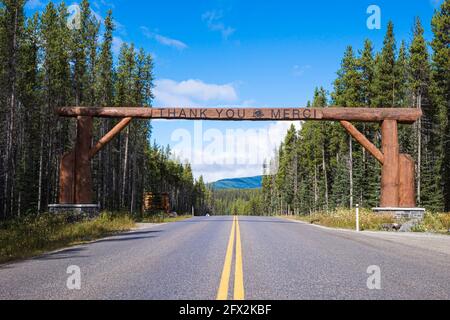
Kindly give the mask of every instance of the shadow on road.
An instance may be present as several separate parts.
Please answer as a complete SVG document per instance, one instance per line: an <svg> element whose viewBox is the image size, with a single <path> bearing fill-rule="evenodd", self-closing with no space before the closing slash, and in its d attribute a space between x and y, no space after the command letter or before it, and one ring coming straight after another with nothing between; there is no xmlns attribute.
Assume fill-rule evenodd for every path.
<svg viewBox="0 0 450 320"><path fill-rule="evenodd" d="M45 254L37 257L31 258L31 260L60 260L76 258L89 258L89 256L84 255L80 255L78 254L87 249L84 247L77 247L75 248L71 248L56 252L52 253Z"/></svg>
<svg viewBox="0 0 450 320"><path fill-rule="evenodd" d="M117 238L117 237L105 239L99 240L94 243L112 242L121 242L128 241L146 239L155 238L158 236L141 236L137 237L129 237Z"/></svg>
<svg viewBox="0 0 450 320"><path fill-rule="evenodd" d="M128 236L133 235L138 235L151 234L164 232L161 230L149 230L147 231L133 231L125 233L121 233L121 234L114 235L114 237Z"/></svg>
<svg viewBox="0 0 450 320"><path fill-rule="evenodd" d="M12 264L15 262L8 262L8 263L1 265L0 266L0 270L12 269L13 268Z"/></svg>
<svg viewBox="0 0 450 320"><path fill-rule="evenodd" d="M78 247L74 247L51 253L46 253L42 255L35 257L28 258L31 260L44 261L55 260L59 260L79 258L89 258L92 256L86 255L81 255L80 253L88 249L86 246L80 246ZM163 232L162 230L150 230L146 231L138 231L119 234L113 235L112 237L93 241L91 244L106 242L119 242L136 240L145 239L155 238L158 236L152 234ZM26 261L27 259L21 261L20 260L11 262L6 264L0 265L0 270L10 269L14 268L14 264Z"/></svg>

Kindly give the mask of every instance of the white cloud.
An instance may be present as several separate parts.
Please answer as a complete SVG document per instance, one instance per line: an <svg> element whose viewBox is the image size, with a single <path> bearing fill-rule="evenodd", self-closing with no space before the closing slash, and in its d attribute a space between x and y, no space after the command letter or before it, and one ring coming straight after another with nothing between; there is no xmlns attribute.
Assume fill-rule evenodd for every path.
<svg viewBox="0 0 450 320"><path fill-rule="evenodd" d="M114 36L113 38L112 47L112 51L114 55L118 56L120 53L121 48L124 43L125 43L121 37Z"/></svg>
<svg viewBox="0 0 450 320"><path fill-rule="evenodd" d="M283 140L290 126L294 124L298 130L301 125L300 121L292 122L288 121L268 122L261 122L259 127L246 128L244 122L240 128L228 129L223 127L203 129L202 121L192 122L193 127L189 129L184 127L174 130L171 135L171 144L175 157L183 161L191 162L195 177L203 175L206 181L211 182L224 178L233 178L259 175L263 174L263 164L274 157L274 152ZM230 107L242 107L255 104L253 100L240 101L234 84L213 84L193 79L178 82L170 79L155 80L155 106L160 107L200 107L207 106L212 107L225 104Z"/></svg>
<svg viewBox="0 0 450 320"><path fill-rule="evenodd" d="M219 11L211 10L213 11L209 11L205 12L202 16L202 20L207 23L206 24L208 28L212 31L217 31L221 33L222 37L226 40L230 36L236 31L234 28L227 26L221 21L223 17L223 13Z"/></svg>
<svg viewBox="0 0 450 320"><path fill-rule="evenodd" d="M440 5L442 1L443 0L430 0L431 5L436 8L438 8Z"/></svg>
<svg viewBox="0 0 450 320"><path fill-rule="evenodd" d="M201 106L218 104L226 102L233 102L238 100L237 92L232 84L222 84L224 85L206 83L200 80L191 79L179 82L169 79L162 79L155 81L155 90L154 91L156 104L162 106Z"/></svg>
<svg viewBox="0 0 450 320"><path fill-rule="evenodd" d="M155 40L159 42L161 44L168 46L173 47L177 49L182 50L187 48L187 45L181 41L174 39L173 39L157 34L154 35Z"/></svg>
<svg viewBox="0 0 450 320"><path fill-rule="evenodd" d="M39 0L30 0L28 1L27 1L25 6L27 10L28 9L32 10L44 7L45 3Z"/></svg>
<svg viewBox="0 0 450 320"><path fill-rule="evenodd" d="M100 1L102 5L110 8L113 9L115 8L115 5L112 3L108 1L102 0Z"/></svg>
<svg viewBox="0 0 450 320"><path fill-rule="evenodd" d="M263 165L274 157L274 152L283 140L292 123L299 129L301 125L300 121L292 122L288 121L268 122L261 122L259 127L245 128L245 121L240 128L230 129L223 127L203 129L203 121L194 121L191 128L182 127L173 131L171 135L171 146L175 157L182 161L188 161L192 166L193 172L195 177L203 176L208 183L221 179L254 176L263 174ZM169 79L155 80L155 107L201 107L206 106L213 107L225 104L230 107L242 107L256 104L254 100L240 101L234 84L218 84L206 83L200 80L191 79L179 82Z"/></svg>
<svg viewBox="0 0 450 320"><path fill-rule="evenodd" d="M115 19L113 19L113 23L115 27L115 30L122 35L127 36L127 31L125 26L121 23Z"/></svg>
<svg viewBox="0 0 450 320"><path fill-rule="evenodd" d="M295 77L299 77L304 75L304 74L307 70L311 69L311 66L309 65L294 65L293 70L293 74Z"/></svg>
<svg viewBox="0 0 450 320"><path fill-rule="evenodd" d="M247 129L244 123L240 129L210 128L204 131L202 122L194 122L192 131L184 128L173 131L171 136L173 152L178 159L191 163L195 178L203 175L207 182L213 182L225 178L234 178L254 176L263 174L263 165L274 157L275 151L284 139L287 132L292 124L299 130L302 122L287 122L280 121L271 123L263 122L259 127Z"/></svg>
<svg viewBox="0 0 450 320"><path fill-rule="evenodd" d="M100 15L102 14L100 14L91 8L92 15L97 21L98 22L102 24L104 23L104 18Z"/></svg>
<svg viewBox="0 0 450 320"><path fill-rule="evenodd" d="M154 32L151 32L147 27L143 26L141 28L143 35L150 39L154 39L155 40L159 43L163 45L175 48L179 50L183 50L189 47L183 42L179 40L167 37Z"/></svg>

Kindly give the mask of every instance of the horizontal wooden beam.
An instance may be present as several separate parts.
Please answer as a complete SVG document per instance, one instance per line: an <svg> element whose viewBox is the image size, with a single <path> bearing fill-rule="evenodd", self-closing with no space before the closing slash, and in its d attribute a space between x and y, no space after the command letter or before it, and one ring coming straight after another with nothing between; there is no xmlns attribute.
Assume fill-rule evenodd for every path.
<svg viewBox="0 0 450 320"><path fill-rule="evenodd" d="M83 116L113 118L122 118L127 117L147 119L190 120L217 120L240 121L274 121L317 120L339 121L378 122L386 120L395 120L401 123L413 123L419 119L422 115L421 111L417 109L399 108L346 108L338 107L316 108L230 108L225 107L221 108L185 108L173 107L160 108L156 107L152 108L146 107L109 107L105 108L85 107L62 107L55 110L57 115L69 117Z"/></svg>
<svg viewBox="0 0 450 320"><path fill-rule="evenodd" d="M355 127L349 122L347 121L340 121L341 124L352 137L360 144L371 154L382 164L384 163L384 157L381 151L371 142Z"/></svg>

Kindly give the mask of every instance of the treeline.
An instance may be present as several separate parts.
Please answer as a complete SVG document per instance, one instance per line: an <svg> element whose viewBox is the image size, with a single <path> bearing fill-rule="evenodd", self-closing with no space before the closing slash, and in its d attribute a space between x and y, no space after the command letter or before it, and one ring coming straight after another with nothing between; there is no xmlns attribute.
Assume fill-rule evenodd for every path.
<svg viewBox="0 0 450 320"><path fill-rule="evenodd" d="M87 0L81 2L79 19L68 26L68 12L64 1L57 5L50 2L42 12L29 17L24 14L25 0L2 0L0 9L0 219L45 211L48 204L57 203L58 198L59 166L61 156L72 148L76 131L74 121L58 117L54 113L54 108L62 106L151 106L153 81L153 64L151 55L126 43L122 47L116 64L112 53L114 24L111 10L102 23L95 18ZM190 166L173 160L169 150L149 143L151 136L151 122L135 120L93 160L93 175L95 199L104 209L135 212L140 211L143 191L170 192L173 209L182 212L190 212L193 205L203 206L205 187L202 180L194 181ZM114 126L118 120L96 120L94 126L94 140L98 140Z"/></svg>
<svg viewBox="0 0 450 320"><path fill-rule="evenodd" d="M213 215L262 215L266 212L263 200L261 189L251 189L247 190L239 189L226 189L222 190L211 190L211 201L210 199Z"/></svg>
<svg viewBox="0 0 450 320"><path fill-rule="evenodd" d="M450 210L450 43L450 0L445 0L433 17L432 26L434 37L430 43L426 41L420 20L416 18L413 30L413 37L408 45L405 41L401 42L398 51L392 21L388 25L382 50L375 53L371 41L366 40L362 49L357 52L349 45L346 50L330 96L323 88L316 88L310 107L325 108L330 105L346 107L377 107L394 108L411 107L423 110L423 119L413 126L399 126L399 138L402 152L412 155L417 162L417 200L419 205L434 211ZM289 212L299 214L330 210L340 207L352 207L356 204L369 208L379 205L381 167L377 161L347 134L339 123L317 122L306 122L298 132L292 125L275 157L267 167L271 168L263 180L263 197L269 213ZM380 126L376 124L357 124L357 128L380 148L381 139Z"/></svg>

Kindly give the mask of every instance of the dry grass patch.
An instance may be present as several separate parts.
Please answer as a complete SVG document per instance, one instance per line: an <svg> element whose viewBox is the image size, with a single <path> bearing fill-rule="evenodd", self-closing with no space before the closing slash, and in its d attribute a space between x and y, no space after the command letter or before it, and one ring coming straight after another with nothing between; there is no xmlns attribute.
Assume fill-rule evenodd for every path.
<svg viewBox="0 0 450 320"><path fill-rule="evenodd" d="M308 215L300 215L293 218L304 221L312 224L316 224L329 227L347 229L356 229L356 215L354 210L343 209L339 209L329 212L319 212ZM390 215L373 214L372 210L366 209L360 209L360 230L382 230L383 224L390 224L395 222L394 216Z"/></svg>
<svg viewBox="0 0 450 320"><path fill-rule="evenodd" d="M424 219L421 224L416 227L415 231L429 232L433 232L446 234L450 234L450 213L427 213Z"/></svg>
<svg viewBox="0 0 450 320"><path fill-rule="evenodd" d="M166 214L151 214L145 215L139 219L139 222L146 223L167 223L181 221L191 218L192 218L192 215L180 215L176 217L170 217Z"/></svg>
<svg viewBox="0 0 450 320"><path fill-rule="evenodd" d="M93 240L121 232L127 231L134 227L135 224L131 216L124 214L120 214L102 213L98 218L91 220L85 220L77 222L70 222L70 215L56 215L44 214L37 216L31 216L6 222L0 223L0 263L29 257L68 246Z"/></svg>
<svg viewBox="0 0 450 320"><path fill-rule="evenodd" d="M292 218L310 223L336 228L351 229L356 229L356 215L354 210L343 209L339 209L331 212L319 212L308 215L303 215L292 217ZM445 234L450 234L450 213L426 213L424 220L419 224L413 228L413 232L429 232ZM360 230L373 230L378 231L383 230L383 225L399 222L391 215L374 214L370 209L360 209Z"/></svg>

